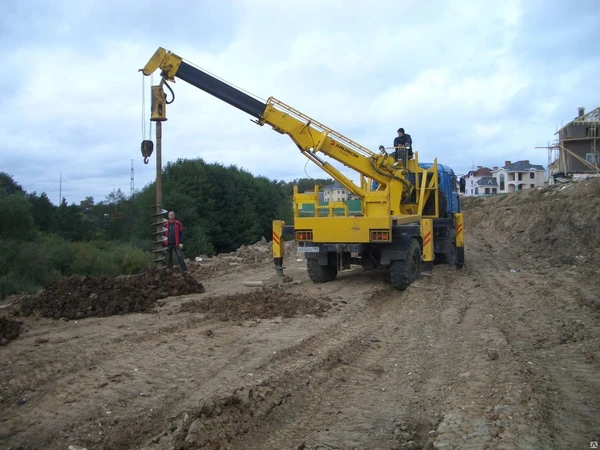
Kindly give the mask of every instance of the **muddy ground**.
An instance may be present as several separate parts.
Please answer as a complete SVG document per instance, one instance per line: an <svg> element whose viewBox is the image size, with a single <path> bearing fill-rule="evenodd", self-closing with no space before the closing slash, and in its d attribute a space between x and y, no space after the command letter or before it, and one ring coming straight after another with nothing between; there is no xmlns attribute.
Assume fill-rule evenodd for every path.
<svg viewBox="0 0 600 450"><path fill-rule="evenodd" d="M600 182L596 181L481 200L466 200L466 265L462 272L441 264L402 293L390 289L383 273L364 271L358 267L342 272L334 282L318 285L309 282L303 260L289 247L285 272L297 282L263 288L246 286L243 282L269 279L273 274L268 244L258 243L237 252L189 264L192 276L204 285L205 293L170 296L154 302L153 313L132 313L98 317L54 319L37 312L22 315L22 298L8 299L0 315L20 323L20 334L0 348L0 449L67 449L70 445L93 449L421 449L585 449L600 436L600 278L598 274L600 247Z"/></svg>
<svg viewBox="0 0 600 450"><path fill-rule="evenodd" d="M11 341L15 339L19 336L21 329L22 322L11 319L7 317L0 317L0 345L7 345Z"/></svg>
<svg viewBox="0 0 600 450"><path fill-rule="evenodd" d="M25 316L36 315L58 319L80 319L90 317L101 317L138 312L154 311L157 300L171 296L206 292L202 283L188 273L152 269L139 274L113 278L85 276L76 276L64 277L50 284L35 295L30 295L19 298L20 314Z"/></svg>

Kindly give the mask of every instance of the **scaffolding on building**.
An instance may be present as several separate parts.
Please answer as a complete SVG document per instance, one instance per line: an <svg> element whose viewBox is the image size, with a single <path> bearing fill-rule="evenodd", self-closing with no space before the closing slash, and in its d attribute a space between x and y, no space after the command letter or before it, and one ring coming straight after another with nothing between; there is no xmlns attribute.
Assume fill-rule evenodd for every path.
<svg viewBox="0 0 600 450"><path fill-rule="evenodd" d="M584 112L584 108L579 108L578 113L578 117L555 132L555 141L546 146L534 147L540 149L546 149L548 153L548 161L546 178L549 183L553 183L557 177L571 178L580 174L600 176L600 147L598 143L600 123L600 107L586 114ZM583 157L569 148L569 144L578 141L589 141L590 146ZM567 134L571 126L579 126L586 127L586 137L569 137ZM582 170L574 170L569 163L569 157L581 163L581 167L586 167Z"/></svg>

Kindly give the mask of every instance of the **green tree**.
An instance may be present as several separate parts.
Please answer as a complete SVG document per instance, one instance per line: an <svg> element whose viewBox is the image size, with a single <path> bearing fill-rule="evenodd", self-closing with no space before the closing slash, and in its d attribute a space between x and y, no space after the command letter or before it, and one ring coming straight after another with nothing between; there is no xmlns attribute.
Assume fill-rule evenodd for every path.
<svg viewBox="0 0 600 450"><path fill-rule="evenodd" d="M137 204L137 198L135 195L128 199L120 189L116 189L107 195L105 200L94 205L91 197L86 198L82 203L83 207L90 212L87 214L92 222L96 225L98 237L114 241L128 242L135 238L136 224L138 220L139 207ZM88 206L91 202L92 206Z"/></svg>
<svg viewBox="0 0 600 450"><path fill-rule="evenodd" d="M19 193L24 194L25 192L21 186L14 180L12 176L4 172L0 172L0 191L3 191L7 195L11 195Z"/></svg>
<svg viewBox="0 0 600 450"><path fill-rule="evenodd" d="M291 198L293 184L282 181L270 180L265 177L256 177L234 165L226 166L218 163L208 164L199 159L179 159L166 165L162 175L163 187L163 209L174 210L184 225L186 256L193 257L202 254L220 253L233 251L243 244L251 244L257 241L263 236L270 240L272 231L272 221L276 219L283 220L292 225L293 217ZM155 197L155 184L151 183L138 194L134 195L132 200L136 211L136 219L133 225L133 234L140 240L146 240L152 236L151 215L154 211ZM316 182L326 186L328 180L308 180L305 184L311 190Z"/></svg>
<svg viewBox="0 0 600 450"><path fill-rule="evenodd" d="M70 241L81 241L89 238L90 228L90 223L81 212L80 207L73 203L69 205L64 197L59 207L55 209L51 227L51 231Z"/></svg>
<svg viewBox="0 0 600 450"><path fill-rule="evenodd" d="M4 239L14 239L20 241L26 241L33 240L36 236L36 224L31 210L31 206L24 193L17 190L8 195L4 189L0 189L0 209L4 217L0 222L0 236Z"/></svg>
<svg viewBox="0 0 600 450"><path fill-rule="evenodd" d="M307 191L313 191L315 184L321 189L329 185L334 183L334 179L328 178L322 179L300 178L288 183L288 191L290 195L293 193L293 187L295 183L298 187L298 192L303 193Z"/></svg>
<svg viewBox="0 0 600 450"><path fill-rule="evenodd" d="M105 203L107 204L116 205L120 204L127 200L127 198L120 188L117 189L110 192L106 197Z"/></svg>
<svg viewBox="0 0 600 450"><path fill-rule="evenodd" d="M28 200L32 207L32 214L38 229L43 232L47 232L51 230L53 218L56 208L51 202L45 192L43 192L38 196L35 191L32 193L27 195Z"/></svg>
<svg viewBox="0 0 600 450"><path fill-rule="evenodd" d="M88 196L83 200L81 201L79 206L82 212L83 213L87 215L91 213L93 209L95 204L94 199L92 196Z"/></svg>

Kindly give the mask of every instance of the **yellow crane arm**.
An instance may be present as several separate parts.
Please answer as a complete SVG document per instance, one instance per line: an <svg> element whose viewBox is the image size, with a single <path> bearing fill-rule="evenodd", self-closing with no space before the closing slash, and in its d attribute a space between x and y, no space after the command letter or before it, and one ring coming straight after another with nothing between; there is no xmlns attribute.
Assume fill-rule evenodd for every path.
<svg viewBox="0 0 600 450"><path fill-rule="evenodd" d="M163 79L172 81L177 77L247 113L254 117L257 124L261 125L268 124L279 133L286 134L292 139L304 155L358 196L364 198L365 192L363 188L358 186L334 167L320 158L316 152L323 153L364 176L376 181L384 186L393 183L405 184L404 179L398 175L398 169L393 167L394 159L385 153L377 154L278 100L271 96L266 103L218 79L187 62L177 55L160 47L141 70L146 77L160 69Z"/></svg>

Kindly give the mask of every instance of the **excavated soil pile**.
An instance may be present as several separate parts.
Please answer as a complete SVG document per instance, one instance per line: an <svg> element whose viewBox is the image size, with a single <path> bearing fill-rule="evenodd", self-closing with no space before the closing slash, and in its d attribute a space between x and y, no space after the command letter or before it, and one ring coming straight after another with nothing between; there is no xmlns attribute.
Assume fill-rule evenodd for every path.
<svg viewBox="0 0 600 450"><path fill-rule="evenodd" d="M208 297L201 300L195 300L182 304L179 312L197 312L206 313L209 317L218 319L222 321L232 321L252 319L267 319L280 316L286 318L307 314L322 317L331 307L329 298L306 297L272 288L264 288L256 291L217 297Z"/></svg>
<svg viewBox="0 0 600 450"><path fill-rule="evenodd" d="M242 388L236 389L233 393L222 398L208 399L203 403L196 406L172 422L172 431L164 433L157 439L163 447L185 450L197 449L218 450L224 448L223 443L231 440L250 431L253 426L253 420L263 420L279 406L287 401L292 394L285 392L280 388L260 385L249 389Z"/></svg>
<svg viewBox="0 0 600 450"><path fill-rule="evenodd" d="M136 275L113 278L102 277L80 276L64 277L49 285L37 295L24 297L21 302L21 314L25 315L38 314L45 317L56 318L79 319L87 317L98 317L150 311L155 306L156 300L170 296L174 296L205 292L204 286L190 275L178 272L168 273L167 271L154 269Z"/></svg>
<svg viewBox="0 0 600 450"><path fill-rule="evenodd" d="M233 272L238 271L240 267L245 267L272 263L273 259L273 246L272 241L268 242L264 237L261 240L251 245L243 245L234 252L219 254L213 257L202 256L200 261L190 261L188 268L193 275L201 279L205 279ZM286 259L296 258L297 248L297 243L293 241L288 241L284 243L284 255Z"/></svg>
<svg viewBox="0 0 600 450"><path fill-rule="evenodd" d="M272 258L272 244L266 241L264 237L261 240L252 245L243 245L236 250L233 254L239 261L246 264L261 263L268 261Z"/></svg>
<svg viewBox="0 0 600 450"><path fill-rule="evenodd" d="M273 253L273 241L266 242L268 241L263 237L261 240L251 245L243 245L234 252L228 255L234 256L244 264L268 262L272 261ZM297 243L294 241L286 241L284 244L284 257L295 257L297 250Z"/></svg>
<svg viewBox="0 0 600 450"><path fill-rule="evenodd" d="M4 345L12 340L16 339L19 336L21 327L21 322L9 319L5 317L0 317L0 345Z"/></svg>
<svg viewBox="0 0 600 450"><path fill-rule="evenodd" d="M545 259L553 265L574 265L585 270L596 271L600 263L600 246L598 238L600 234L600 179L595 179L549 186L539 189L527 190L515 193L485 198L463 198L463 206L465 210L465 226L473 230L492 230L517 244L527 253Z"/></svg>

